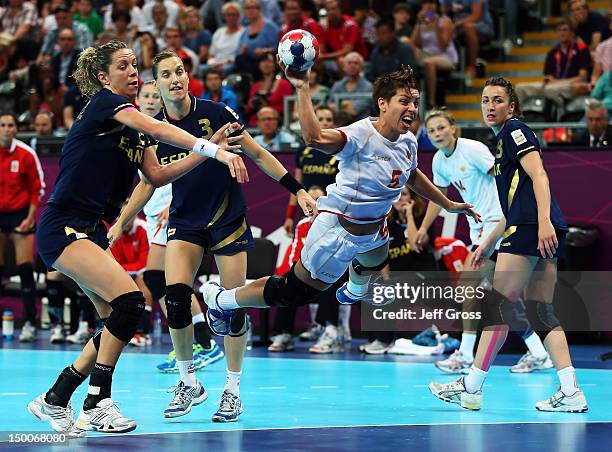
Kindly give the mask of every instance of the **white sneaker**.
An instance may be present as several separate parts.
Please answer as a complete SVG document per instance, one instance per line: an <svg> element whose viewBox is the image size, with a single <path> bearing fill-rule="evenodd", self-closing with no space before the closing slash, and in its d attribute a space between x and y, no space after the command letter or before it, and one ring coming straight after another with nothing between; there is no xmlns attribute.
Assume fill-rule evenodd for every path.
<svg viewBox="0 0 612 452"><path fill-rule="evenodd" d="M548 354L541 358L535 356L528 350L520 359L515 365L510 367L509 371L513 373L528 373L540 370L544 370L552 368L554 366Z"/></svg>
<svg viewBox="0 0 612 452"><path fill-rule="evenodd" d="M439 369L445 372L455 374L467 374L470 368L473 363L473 359L471 360L466 359L461 351L457 348L447 359L438 361L435 362L435 366Z"/></svg>
<svg viewBox="0 0 612 452"><path fill-rule="evenodd" d="M323 326L315 323L313 326L299 335L299 339L302 341L317 341L322 334L324 330Z"/></svg>
<svg viewBox="0 0 612 452"><path fill-rule="evenodd" d="M48 422L53 430L62 433L70 432L74 423L73 418L74 414L70 401L66 408L59 406L48 404L45 400L45 392L29 403L27 406L29 412L41 421ZM84 436L84 431L83 434L79 434L78 436Z"/></svg>
<svg viewBox="0 0 612 452"><path fill-rule="evenodd" d="M463 408L473 410L480 410L482 399L482 391L480 390L475 393L468 393L465 388L464 383L464 376L455 381L450 383L442 384L434 382L430 383L428 386L433 395L446 402L459 404Z"/></svg>
<svg viewBox="0 0 612 452"><path fill-rule="evenodd" d="M28 321L26 321L22 328L21 332L19 336L19 341L22 342L34 342L36 339L36 328Z"/></svg>
<svg viewBox="0 0 612 452"><path fill-rule="evenodd" d="M130 341L129 344L133 346L140 347L144 347L152 344L152 340L148 334L135 333L133 337Z"/></svg>
<svg viewBox="0 0 612 452"><path fill-rule="evenodd" d="M314 345L309 348L309 352L313 353L322 354L326 354L335 353L343 351L342 345L338 339L338 334L337 327L333 325L328 325L325 329L324 333Z"/></svg>
<svg viewBox="0 0 612 452"><path fill-rule="evenodd" d="M92 335L89 329L88 323L85 321L80 321L79 326L76 332L70 335L66 336L66 341L75 344L83 344L87 342L92 336Z"/></svg>
<svg viewBox="0 0 612 452"><path fill-rule="evenodd" d="M118 408L113 402L111 398L107 398L98 402L97 406L89 410L82 409L74 425L75 429L82 431L96 431L106 433L123 433L133 431L137 426L136 421L125 417L121 414Z"/></svg>
<svg viewBox="0 0 612 452"><path fill-rule="evenodd" d="M273 352L283 352L290 351L294 350L294 346L293 339L292 335L287 333L283 333L278 335L273 338L273 343L268 347L268 351Z"/></svg>
<svg viewBox="0 0 612 452"><path fill-rule="evenodd" d="M63 343L65 340L65 338L62 324L57 324L52 327L51 331L50 342L54 344L57 343Z"/></svg>
<svg viewBox="0 0 612 452"><path fill-rule="evenodd" d="M386 353L390 345L376 339L376 340L367 344L363 347L363 351L368 354L378 355Z"/></svg>
<svg viewBox="0 0 612 452"><path fill-rule="evenodd" d="M536 409L541 411L556 412L564 412L581 413L589 411L586 399L583 392L578 389L573 395L569 396L565 395L560 388L553 396L546 400L536 403Z"/></svg>

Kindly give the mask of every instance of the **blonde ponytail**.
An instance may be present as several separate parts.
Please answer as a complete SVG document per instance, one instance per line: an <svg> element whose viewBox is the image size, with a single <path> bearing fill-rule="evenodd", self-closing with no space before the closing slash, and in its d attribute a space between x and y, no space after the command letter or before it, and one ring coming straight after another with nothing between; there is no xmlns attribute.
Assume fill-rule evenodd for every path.
<svg viewBox="0 0 612 452"><path fill-rule="evenodd" d="M113 40L99 47L90 47L81 52L77 62L77 68L73 74L73 76L79 89L83 95L91 97L103 87L97 77L100 72L108 72L112 59L112 55L118 50L128 48L126 44L120 41Z"/></svg>

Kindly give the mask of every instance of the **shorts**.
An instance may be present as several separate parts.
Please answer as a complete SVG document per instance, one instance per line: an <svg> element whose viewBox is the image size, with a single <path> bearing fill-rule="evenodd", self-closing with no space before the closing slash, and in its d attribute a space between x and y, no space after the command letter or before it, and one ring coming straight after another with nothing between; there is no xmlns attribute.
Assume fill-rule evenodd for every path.
<svg viewBox="0 0 612 452"><path fill-rule="evenodd" d="M163 224L157 220L155 216L146 216L146 230L149 244L154 244L162 246L166 246L167 242L167 231L168 227L167 224Z"/></svg>
<svg viewBox="0 0 612 452"><path fill-rule="evenodd" d="M103 222L93 223L89 220L80 219L47 205L40 221L36 236L37 250L42 260L48 269L52 269L55 262L59 257L65 248L73 242L80 239L86 239L90 240L104 250L108 249L107 229Z"/></svg>
<svg viewBox="0 0 612 452"><path fill-rule="evenodd" d="M477 223L474 227L470 227L470 236L471 244L469 248L473 252L490 234L495 228L498 224L498 221L485 221L487 222ZM501 238L497 243L495 249L498 250L501 242Z"/></svg>
<svg viewBox="0 0 612 452"><path fill-rule="evenodd" d="M196 228L192 229L181 226L175 226L171 221L167 230L167 241L180 240L198 245L204 248L205 254L210 255L231 255L254 248L255 245L251 230L244 216L240 216L227 224L220 225L216 224L210 228Z"/></svg>
<svg viewBox="0 0 612 452"><path fill-rule="evenodd" d="M498 252L503 253L541 257L543 256L538 249L538 224L526 224L524 225L517 225L508 227L504 233ZM555 258L563 258L565 254L565 240L567 231L555 228L555 232L558 240L558 246L554 255Z"/></svg>
<svg viewBox="0 0 612 452"><path fill-rule="evenodd" d="M301 261L304 267L309 271L312 278L331 284L338 280L347 270L351 261L359 254L378 248L388 243L388 233L386 228L373 234L361 236L352 235L341 226L337 215L325 212L321 212L315 219L309 231L301 253Z"/></svg>
<svg viewBox="0 0 612 452"><path fill-rule="evenodd" d="M36 229L36 226L33 226L30 230L23 232L18 232L14 231L28 215L29 211L29 207L15 212L0 213L0 232L8 234L12 233L23 234L25 235L34 233Z"/></svg>

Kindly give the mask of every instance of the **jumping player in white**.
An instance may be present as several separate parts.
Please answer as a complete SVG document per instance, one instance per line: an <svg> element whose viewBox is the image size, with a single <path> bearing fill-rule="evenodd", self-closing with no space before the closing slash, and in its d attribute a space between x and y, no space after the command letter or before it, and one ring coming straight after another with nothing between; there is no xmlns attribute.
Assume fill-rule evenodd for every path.
<svg viewBox="0 0 612 452"><path fill-rule="evenodd" d="M300 259L286 275L262 278L248 285L227 291L212 282L203 286L204 299L209 307L207 314L212 329L219 334L227 334L235 310L241 307L295 306L306 304L317 294L331 285L350 267L350 281L338 290L337 297L341 303L354 303L364 298L368 291L370 275L384 267L388 259L388 236L385 226L385 217L405 185L451 212L465 213L479 221L479 215L473 212L469 204L450 201L417 168L417 141L409 128L417 113L419 101L419 92L411 68L407 68L377 78L374 85L373 99L380 112L380 118L367 118L340 129L321 129L314 111L308 81L308 73L294 74L286 71L288 78L297 89L299 118L303 137L306 144L327 153L335 154L340 161L336 183L327 187L327 195L319 198L317 205L319 213L308 234Z"/></svg>

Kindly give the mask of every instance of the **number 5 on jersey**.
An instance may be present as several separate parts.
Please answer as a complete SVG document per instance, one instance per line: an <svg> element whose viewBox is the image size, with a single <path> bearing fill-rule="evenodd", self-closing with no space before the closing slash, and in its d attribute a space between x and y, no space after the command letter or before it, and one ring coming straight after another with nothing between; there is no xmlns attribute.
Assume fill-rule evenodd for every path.
<svg viewBox="0 0 612 452"><path fill-rule="evenodd" d="M389 188L397 188L400 184L399 176L402 174L402 170L393 170L392 173L391 178L391 182L386 186Z"/></svg>

